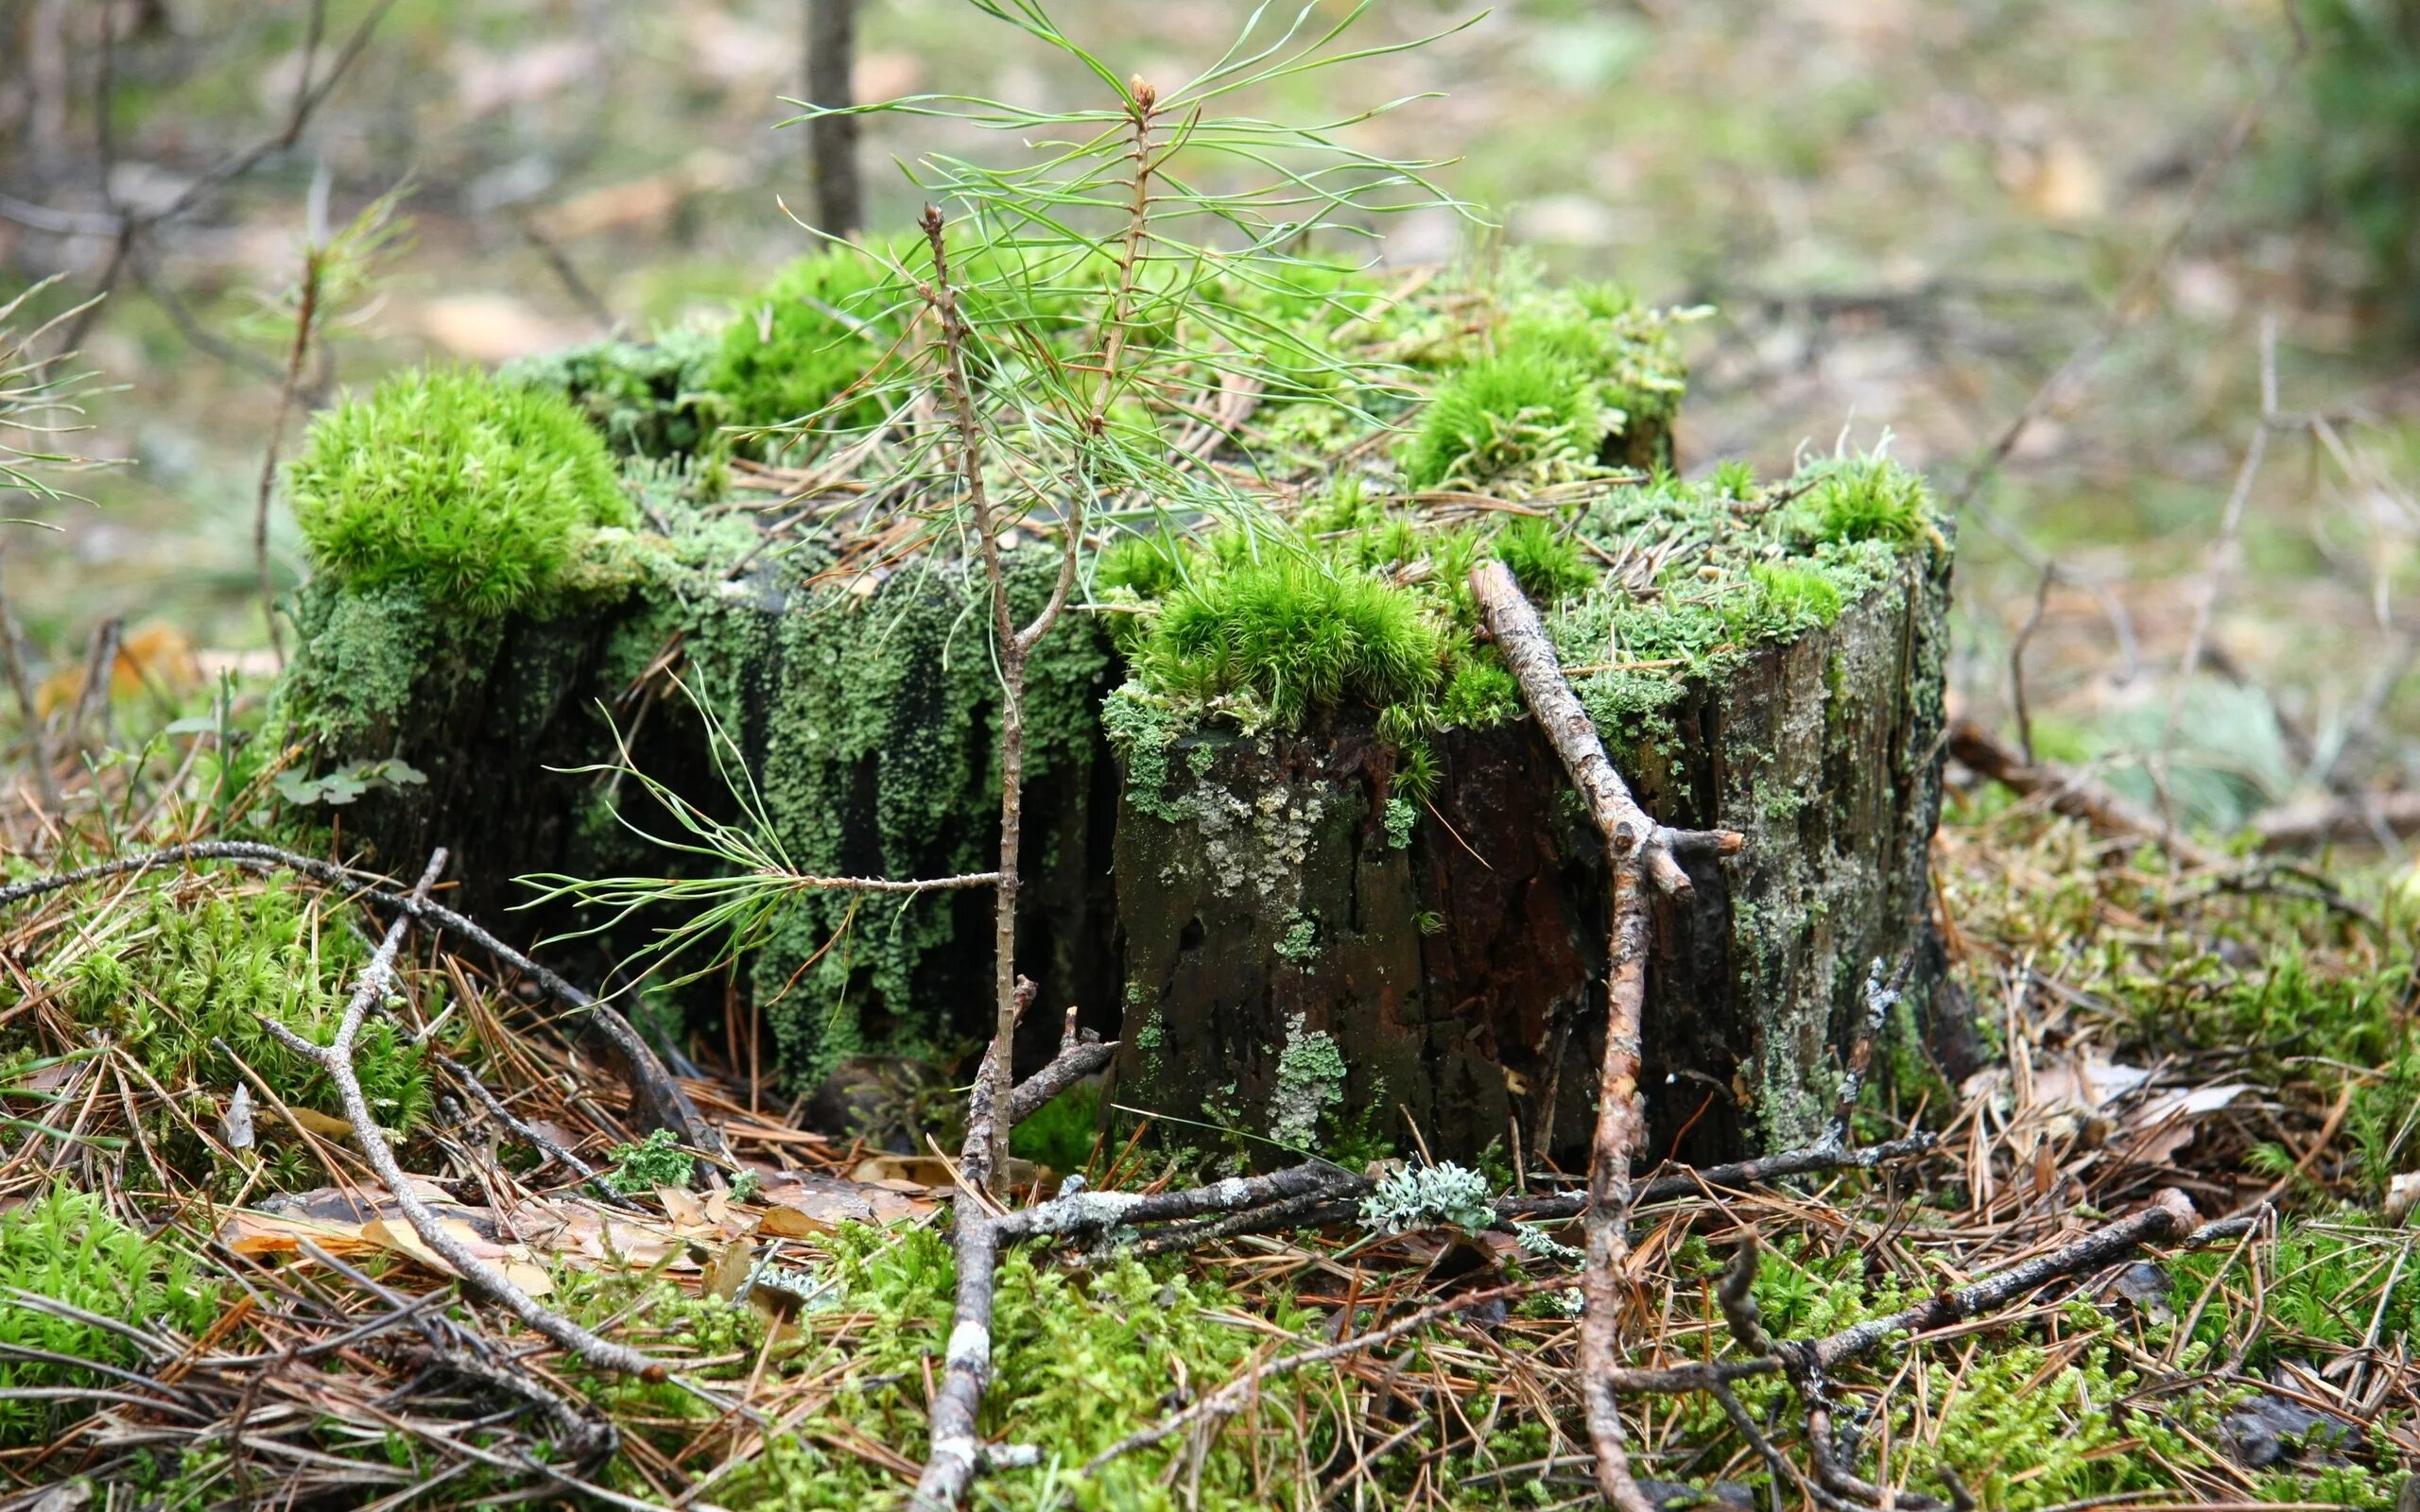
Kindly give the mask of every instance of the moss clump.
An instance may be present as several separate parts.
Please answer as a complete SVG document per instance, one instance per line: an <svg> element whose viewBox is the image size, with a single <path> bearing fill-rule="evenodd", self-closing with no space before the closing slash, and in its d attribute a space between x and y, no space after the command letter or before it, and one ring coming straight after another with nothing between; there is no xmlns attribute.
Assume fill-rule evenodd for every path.
<svg viewBox="0 0 2420 1512"><path fill-rule="evenodd" d="M1923 484L1917 476L1878 455L1818 463L1812 470L1816 483L1805 498L1803 518L1814 541L1840 542L1876 541L1907 545L1925 538L1930 529Z"/></svg>
<svg viewBox="0 0 2420 1512"><path fill-rule="evenodd" d="M146 890L113 914L82 949L44 964L40 975L56 986L78 1022L109 1034L169 1095L205 1097L254 1074L292 1104L341 1118L345 1113L321 1068L285 1047L265 1026L272 1021L319 1044L333 1035L365 949L351 929L322 920L315 897L286 884L262 884L226 891ZM426 1118L431 1095L421 1049L389 1019L377 1015L365 1023L356 1041L355 1068L365 1094L384 1127L406 1134ZM215 1158L184 1120L163 1118L154 1143L192 1175L208 1172ZM276 1173L306 1186L316 1167L302 1150L279 1143L281 1125L263 1120Z"/></svg>
<svg viewBox="0 0 2420 1512"><path fill-rule="evenodd" d="M1539 517L1524 517L1504 527L1495 539L1494 551L1531 600L1547 605L1583 593L1596 584L1598 572L1574 536L1557 530L1551 523Z"/></svg>
<svg viewBox="0 0 2420 1512"><path fill-rule="evenodd" d="M1406 487L1423 491L1451 485L1480 488L1522 470L1567 474L1593 463L1609 428L1609 420L1597 401L1586 370L1576 361L1547 350L1518 348L1476 362L1448 376L1429 402L1399 464Z"/></svg>
<svg viewBox="0 0 2420 1512"><path fill-rule="evenodd" d="M99 1199L60 1183L0 1215L0 1281L101 1318L134 1327L167 1325L198 1337L216 1320L221 1306L218 1289L199 1280L192 1259L182 1250L147 1240L114 1218ZM0 1444L18 1446L47 1442L61 1427L86 1417L94 1404L74 1400L45 1400L20 1395L21 1390L105 1386L114 1383L100 1371L50 1361L19 1359L7 1351L29 1349L125 1369L146 1365L130 1340L116 1331L0 1298Z"/></svg>
<svg viewBox="0 0 2420 1512"><path fill-rule="evenodd" d="M1073 1467L1162 1416L1172 1381L1223 1382L1244 1367L1268 1336L1223 1321L1239 1303L1229 1292L1178 1264L1118 1261L1083 1273L1051 1266L1020 1250L1000 1263L992 1332L995 1376L983 1402L982 1432L1046 1445L1061 1465ZM909 1465L925 1457L925 1365L942 1351L949 1330L955 1272L945 1239L932 1231L886 1232L850 1226L838 1234L821 1274L834 1282L838 1305L870 1324L835 1332L808 1347L801 1371L835 1382L830 1402L716 1488L715 1500L727 1506L856 1509L896 1500L900 1484L864 1455L836 1446L873 1437ZM1033 1471L986 1478L984 1493L1004 1509L1075 1507L1231 1512L1293 1503L1309 1486L1295 1467L1318 1463L1329 1439L1315 1384L1305 1375L1269 1381L1255 1416L1201 1448L1167 1444L1118 1457L1086 1479ZM1282 1333L1305 1333L1310 1319L1282 1297L1255 1308Z"/></svg>
<svg viewBox="0 0 2420 1512"><path fill-rule="evenodd" d="M882 411L878 395L858 387L890 346L885 332L902 291L883 265L851 249L835 249L793 262L775 276L759 297L742 307L725 330L708 369L708 387L723 403L733 425L769 426L811 419L824 428L850 428L878 423Z"/></svg>
<svg viewBox="0 0 2420 1512"><path fill-rule="evenodd" d="M1137 660L1145 682L1201 701L1241 700L1281 725L1297 725L1310 710L1351 696L1381 709L1397 705L1425 710L1440 679L1444 644L1440 628L1414 599L1366 575L1341 570L1303 551L1273 551L1267 560L1238 559L1218 571L1201 574L1168 596Z"/></svg>
<svg viewBox="0 0 2420 1512"><path fill-rule="evenodd" d="M1610 285L1581 285L1563 289L1524 289L1510 298L1495 351L1446 375L1431 398L1399 463L1406 486L1416 490L1448 486L1532 488L1600 474L1607 467L1659 467L1670 461L1669 429L1686 384L1667 315L1643 308L1624 291Z"/></svg>
<svg viewBox="0 0 2420 1512"><path fill-rule="evenodd" d="M715 438L720 401L713 391L715 358L723 342L718 334L684 327L664 332L650 343L606 340L510 364L500 371L502 380L560 393L575 404L618 455L669 458L708 451Z"/></svg>
<svg viewBox="0 0 2420 1512"><path fill-rule="evenodd" d="M355 589L402 588L464 614L492 617L529 607L554 592L578 556L586 531L628 524L631 514L602 440L564 397L472 371L434 369L401 374L381 385L369 399L350 402L319 418L288 475L292 506L319 571Z"/></svg>

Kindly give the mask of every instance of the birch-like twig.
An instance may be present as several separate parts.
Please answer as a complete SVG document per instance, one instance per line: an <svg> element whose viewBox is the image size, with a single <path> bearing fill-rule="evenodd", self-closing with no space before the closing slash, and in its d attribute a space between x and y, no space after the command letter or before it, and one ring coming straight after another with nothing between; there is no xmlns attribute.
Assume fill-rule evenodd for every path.
<svg viewBox="0 0 2420 1512"><path fill-rule="evenodd" d="M360 977L328 1045L316 1045L273 1018L263 1017L262 1025L287 1049L320 1065L336 1088L358 1147L422 1242L455 1269L465 1288L506 1309L526 1325L594 1366L658 1383L666 1378L666 1367L641 1351L602 1338L535 1300L497 1266L472 1251L419 1195L376 1121L357 1077L353 1059L354 1040L366 1018L397 986L394 960L410 919L407 913L395 919ZM439 848L409 897L423 902L443 868L447 852Z"/></svg>

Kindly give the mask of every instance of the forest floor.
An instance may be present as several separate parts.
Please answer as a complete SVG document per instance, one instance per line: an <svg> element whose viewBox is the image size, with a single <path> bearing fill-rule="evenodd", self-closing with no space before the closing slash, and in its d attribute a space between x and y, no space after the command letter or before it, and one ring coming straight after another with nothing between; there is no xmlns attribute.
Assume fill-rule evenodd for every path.
<svg viewBox="0 0 2420 1512"><path fill-rule="evenodd" d="M953 1298L947 1114L924 1156L885 1154L806 1132L748 1083L745 1028L695 1035L689 1093L729 1143L727 1162L637 1139L622 1084L573 1047L560 1005L456 929L409 933L356 1044L357 1079L435 1223L561 1315L663 1366L662 1382L614 1372L470 1299L368 1165L330 1078L266 1023L326 1043L389 917L368 890L267 867L187 862L26 896L34 873L243 826L267 785L218 761L213 718L162 734L147 760L100 761L72 842L9 861L0 1196L0 1471L26 1487L7 1507L471 1504L519 1498L685 1507L864 1507L902 1497L918 1472ZM2420 1451L2420 1275L2410 1221L2420 1154L2409 896L2377 866L2313 873L2220 857L2179 866L2143 836L2100 834L1961 771L1934 856L1955 980L1987 1041L1991 1065L1956 1089L1904 1066L1854 1116L1852 1147L1931 1134L1861 1172L1837 1150L1785 1181L1643 1169L1622 1326L1628 1364L1643 1367L1752 1359L1758 1334L1805 1344L2031 1263L2044 1270L1979 1312L1885 1335L1809 1383L1752 1373L1735 1383L1742 1418L1697 1389L1630 1398L1635 1469L1661 1504L1979 1505L1992 1508L2396 1506ZM977 1506L1576 1507L1597 1498L1573 1380L1578 1228L1570 1174L1535 1162L1484 1171L1495 1204L1393 1234L1366 1223L1225 1238L1179 1226L1122 1246L1030 1246L1001 1267L984 1430L1008 1450L975 1484ZM1021 1126L1018 1201L1080 1168L1096 1191L1142 1193L1183 1184L1178 1166L1098 1141L1081 1092ZM2194 1235L2157 1210L2189 1201Z"/></svg>

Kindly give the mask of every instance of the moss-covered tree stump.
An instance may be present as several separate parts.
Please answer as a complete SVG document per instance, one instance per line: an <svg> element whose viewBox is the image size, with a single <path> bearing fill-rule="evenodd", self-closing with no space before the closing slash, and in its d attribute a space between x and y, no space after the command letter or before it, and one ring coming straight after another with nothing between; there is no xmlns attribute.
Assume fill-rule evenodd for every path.
<svg viewBox="0 0 2420 1512"><path fill-rule="evenodd" d="M1549 745L1526 715L1449 725L1426 741L1436 775L1421 803L1403 799L1399 752L1367 707L1333 709L1304 729L1244 733L1231 718L1185 719L1184 702L1126 689L1129 787L1118 819L1115 861L1128 1002L1118 1101L1229 1129L1262 1162L1291 1149L1400 1145L1415 1128L1433 1155L1470 1160L1490 1146L1578 1160L1586 1147L1604 1021L1611 899L1602 848ZM1870 980L1908 978L1883 1048L1920 1031L1935 970L1926 858L1939 803L1947 555L1920 506L1865 539L1812 540L1787 556L1752 504L1681 489L1590 512L1580 531L1616 563L1649 541L1695 541L1661 567L1568 595L1549 620L1562 658L1639 802L1666 825L1745 832L1743 855L1689 860L1694 900L1657 899L1645 1049L1653 1153L1704 1156L1810 1143L1835 1116L1846 1067L1868 1026ZM1913 487L1885 471L1809 484L1819 490Z"/></svg>
<svg viewBox="0 0 2420 1512"><path fill-rule="evenodd" d="M1735 467L1700 485L1668 478L1681 375L1666 318L1610 288L1433 289L1403 301L1372 274L1335 266L1291 296L1251 283L1216 292L1324 354L1302 390L1261 393L1242 435L1203 434L1197 406L1120 415L1230 479L1201 506L1115 526L1081 554L1081 608L1041 644L1030 673L1017 968L1041 983L1037 1057L1068 1003L1124 1042L1113 1100L1152 1113L1161 1138L1274 1160L1287 1148L1408 1148L1474 1160L1494 1143L1568 1160L1589 1125L1610 919L1600 850L1475 610L1467 574L1493 557L1545 608L1559 657L1641 801L1664 824L1745 831L1746 855L1696 864L1697 901L1658 919L1646 1050L1658 1154L1799 1143L1832 1116L1875 974L1927 953L1925 850L1937 808L1943 600L1949 554L1914 478L1881 459L1829 459L1768 487ZM842 252L802 263L723 333L587 349L503 376L409 374L319 421L291 480L318 575L294 606L299 649L277 706L302 756L288 799L357 797L336 820L345 841L406 872L436 844L454 850L468 911L508 920L527 875L698 878L727 870L903 880L988 872L997 840L999 704L979 568L908 452L883 452L879 418L914 409L868 398L859 473L779 469L837 455L814 436L733 436L885 383L882 340L834 315L834 300L903 309ZM660 1034L728 1050L793 1096L870 1057L869 1080L981 1043L993 958L985 889L873 894L792 888L745 934L737 966L644 1001ZM562 897L520 920L527 938L602 925L557 957L602 981L678 910L577 908ZM1046 597L1059 550L1030 540L1006 550L1020 618ZM751 835L752 852L696 843L655 800L665 791ZM1917 960L1901 1019L1924 1026L1930 960Z"/></svg>

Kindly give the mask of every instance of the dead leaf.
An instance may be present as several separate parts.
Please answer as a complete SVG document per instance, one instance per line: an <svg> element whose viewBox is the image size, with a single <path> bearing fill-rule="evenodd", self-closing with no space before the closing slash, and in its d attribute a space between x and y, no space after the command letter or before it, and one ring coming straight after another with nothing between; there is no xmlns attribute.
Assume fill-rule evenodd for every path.
<svg viewBox="0 0 2420 1512"><path fill-rule="evenodd" d="M305 1107L290 1106L287 1109L295 1124L309 1132L322 1137L339 1140L351 1137L354 1128L349 1120L336 1117Z"/></svg>
<svg viewBox="0 0 2420 1512"><path fill-rule="evenodd" d="M757 1231L769 1236L799 1238L832 1232L846 1221L877 1226L932 1212L937 1205L923 1194L925 1189L913 1188L913 1194L886 1185L857 1183L817 1173L796 1173L768 1180Z"/></svg>
<svg viewBox="0 0 2420 1512"><path fill-rule="evenodd" d="M2384 1207L2384 1216L2392 1223L2400 1223L2411 1215L2416 1207L2420 1207L2420 1171L2394 1175L2391 1178Z"/></svg>
<svg viewBox="0 0 2420 1512"><path fill-rule="evenodd" d="M251 1095L248 1085L239 1081L234 1088L222 1119L222 1133L230 1149L244 1150L253 1147L255 1136Z"/></svg>

